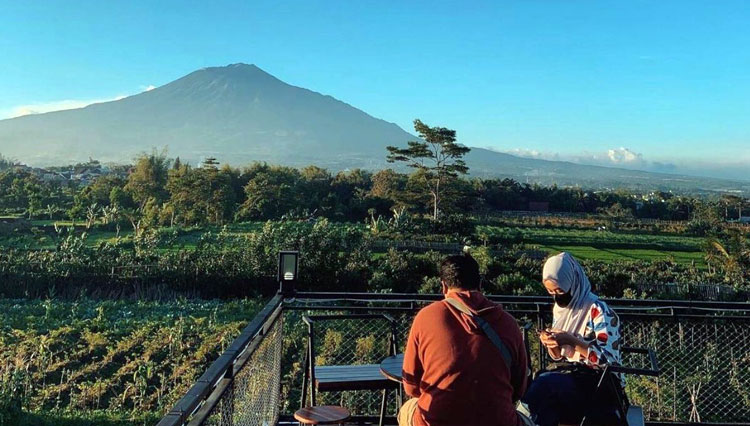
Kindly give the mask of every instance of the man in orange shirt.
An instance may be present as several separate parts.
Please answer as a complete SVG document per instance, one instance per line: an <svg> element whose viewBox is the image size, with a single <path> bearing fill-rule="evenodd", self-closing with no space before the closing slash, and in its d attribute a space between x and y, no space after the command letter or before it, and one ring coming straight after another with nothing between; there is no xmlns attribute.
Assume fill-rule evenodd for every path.
<svg viewBox="0 0 750 426"><path fill-rule="evenodd" d="M398 420L401 426L437 426L460 425L487 426L502 425L517 426L521 424L514 404L526 390L527 358L520 330L515 319L503 310L501 306L490 301L480 292L480 277L478 264L470 255L448 256L440 265L441 287L446 299L431 304L420 311L414 319L405 351L403 370L403 383L406 393L413 398L406 402L399 411Z"/></svg>

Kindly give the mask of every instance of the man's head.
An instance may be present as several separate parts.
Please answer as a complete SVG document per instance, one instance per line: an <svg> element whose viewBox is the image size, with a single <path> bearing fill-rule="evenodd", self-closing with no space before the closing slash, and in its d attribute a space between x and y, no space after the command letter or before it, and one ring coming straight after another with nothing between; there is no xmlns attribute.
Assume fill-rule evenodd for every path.
<svg viewBox="0 0 750 426"><path fill-rule="evenodd" d="M468 254L462 254L460 255L452 255L447 257L441 262L440 269L440 276L442 288L444 294L451 290L480 290L480 281L479 266L475 259Z"/></svg>

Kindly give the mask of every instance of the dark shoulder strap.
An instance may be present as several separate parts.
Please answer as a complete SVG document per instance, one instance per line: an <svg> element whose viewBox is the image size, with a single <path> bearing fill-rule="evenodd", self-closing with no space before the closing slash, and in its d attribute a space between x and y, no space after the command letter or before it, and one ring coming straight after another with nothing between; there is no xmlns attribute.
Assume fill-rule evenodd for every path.
<svg viewBox="0 0 750 426"><path fill-rule="evenodd" d="M446 298L443 300L458 310L474 319L488 338L499 351L501 354L509 371L510 372L514 371L514 366L512 354L505 344L489 323L480 316L475 314L462 302L456 299L450 298Z"/></svg>

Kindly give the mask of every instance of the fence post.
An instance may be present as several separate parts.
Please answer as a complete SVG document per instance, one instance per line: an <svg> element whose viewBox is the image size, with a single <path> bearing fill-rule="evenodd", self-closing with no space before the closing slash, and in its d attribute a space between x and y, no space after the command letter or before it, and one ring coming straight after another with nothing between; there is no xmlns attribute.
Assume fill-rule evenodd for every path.
<svg viewBox="0 0 750 426"><path fill-rule="evenodd" d="M546 353L544 345L539 345L539 366L540 370L544 369L546 364ZM536 304L537 316L537 324L538 330L544 330L544 321L542 316L541 305Z"/></svg>

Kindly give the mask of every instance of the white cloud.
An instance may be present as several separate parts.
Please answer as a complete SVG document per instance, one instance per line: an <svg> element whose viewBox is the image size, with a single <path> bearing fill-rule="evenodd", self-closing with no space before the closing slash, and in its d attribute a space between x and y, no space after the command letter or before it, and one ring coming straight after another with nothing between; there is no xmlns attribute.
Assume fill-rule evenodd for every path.
<svg viewBox="0 0 750 426"><path fill-rule="evenodd" d="M498 152L514 155L520 157L537 159L550 160L561 160L560 155L556 153L552 153L546 152L530 149L521 148L517 148L509 150L502 150L489 146L484 148L486 149Z"/></svg>
<svg viewBox="0 0 750 426"><path fill-rule="evenodd" d="M609 149L607 152L607 156L613 164L639 164L644 162L643 155L635 152L629 149L624 147L619 147L621 148Z"/></svg>
<svg viewBox="0 0 750 426"><path fill-rule="evenodd" d="M734 161L723 160L710 161L693 158L676 161L663 161L648 158L642 154L626 147L611 148L603 152L584 152L565 154L521 148L501 151L510 154L522 157L549 160L566 161L581 164L649 171L654 172L743 180L750 180L750 175L747 164L750 163L750 158L745 159L741 152Z"/></svg>
<svg viewBox="0 0 750 426"><path fill-rule="evenodd" d="M524 148L510 150L504 152L521 157L560 161L567 161L575 163L593 165L612 167L619 167L652 171L673 171L675 166L673 164L647 160L642 154L625 147L611 148L604 152L584 152L573 154L564 154L552 152L541 152L536 150L522 149Z"/></svg>
<svg viewBox="0 0 750 426"><path fill-rule="evenodd" d="M508 152L508 153L522 157L533 158L541 158L545 155L543 153L537 150L530 150L521 148L517 148Z"/></svg>
<svg viewBox="0 0 750 426"><path fill-rule="evenodd" d="M43 102L39 102L12 107L5 110L0 110L0 119L13 118L28 115L82 108L92 104L120 100L131 95L118 95L110 98L82 100L72 100L74 99ZM141 86L140 92L152 91L156 86L149 85L147 86Z"/></svg>

